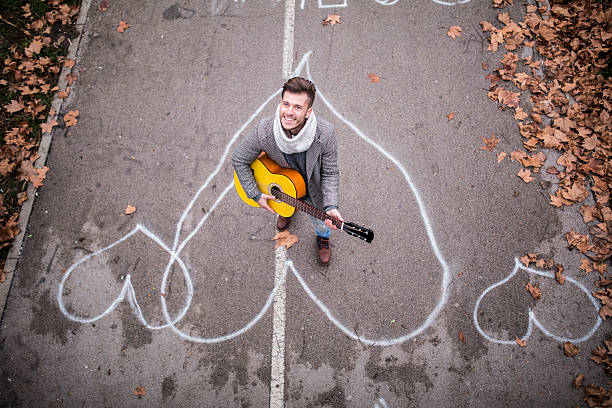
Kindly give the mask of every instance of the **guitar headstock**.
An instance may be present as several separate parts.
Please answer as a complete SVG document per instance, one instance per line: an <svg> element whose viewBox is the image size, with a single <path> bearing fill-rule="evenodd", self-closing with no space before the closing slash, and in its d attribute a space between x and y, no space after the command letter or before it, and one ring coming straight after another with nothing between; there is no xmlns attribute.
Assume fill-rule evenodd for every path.
<svg viewBox="0 0 612 408"><path fill-rule="evenodd" d="M349 234L356 237L366 241L366 242L371 243L374 237L374 232L370 229L364 227L350 222L343 222L343 230Z"/></svg>

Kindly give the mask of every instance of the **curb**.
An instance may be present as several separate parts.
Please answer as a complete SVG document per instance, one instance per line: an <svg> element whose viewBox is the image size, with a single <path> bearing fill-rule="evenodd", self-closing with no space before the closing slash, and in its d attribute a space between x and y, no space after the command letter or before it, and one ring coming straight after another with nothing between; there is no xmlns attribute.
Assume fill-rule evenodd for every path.
<svg viewBox="0 0 612 408"><path fill-rule="evenodd" d="M0 285L0 324L2 321L3 314L7 306L7 302L16 268L21 254L22 245L33 206L37 193L37 189L29 182L26 190L28 199L23 204L19 214L19 224L20 232L15 239L8 254L5 265L4 270L6 274L6 281ZM68 50L67 58L75 60L83 37L83 30L87 20L92 0L82 0L81 7L75 26L79 36L72 42ZM43 135L38 151L39 158L35 161L35 168L40 168L45 165L52 139L52 133ZM47 123L59 117L64 100L60 99L56 94L51 105L51 109L56 110L53 116L49 115L47 119ZM70 74L74 67L68 68L64 67L61 72L58 82L59 89L65 89L67 84L66 79L66 75Z"/></svg>

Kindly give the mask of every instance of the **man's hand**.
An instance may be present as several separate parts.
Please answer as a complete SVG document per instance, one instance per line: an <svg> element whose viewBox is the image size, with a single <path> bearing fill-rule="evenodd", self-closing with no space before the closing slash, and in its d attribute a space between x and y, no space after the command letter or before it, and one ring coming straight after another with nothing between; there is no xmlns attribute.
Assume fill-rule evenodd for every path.
<svg viewBox="0 0 612 408"><path fill-rule="evenodd" d="M263 192L258 202L259 205L263 208L275 214L275 211L268 205L267 200L276 200L276 197L272 196L273 195L263 194Z"/></svg>
<svg viewBox="0 0 612 408"><path fill-rule="evenodd" d="M343 222L344 222L344 220L341 215L339 211L336 209L331 209L326 212L326 214ZM325 225L332 229L337 230L337 227L333 224L331 220L327 219L326 221L325 219Z"/></svg>

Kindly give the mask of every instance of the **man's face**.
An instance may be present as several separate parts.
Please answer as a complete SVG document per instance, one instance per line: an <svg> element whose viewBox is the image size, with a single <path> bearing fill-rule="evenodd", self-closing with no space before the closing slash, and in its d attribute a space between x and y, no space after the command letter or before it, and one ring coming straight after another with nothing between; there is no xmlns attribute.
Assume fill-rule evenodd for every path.
<svg viewBox="0 0 612 408"><path fill-rule="evenodd" d="M308 107L309 103L309 99L307 93L304 92L300 93L295 93L287 91L286 90L282 98L280 109L280 121L283 128L293 133L295 133L300 130L307 118L311 115L312 109Z"/></svg>

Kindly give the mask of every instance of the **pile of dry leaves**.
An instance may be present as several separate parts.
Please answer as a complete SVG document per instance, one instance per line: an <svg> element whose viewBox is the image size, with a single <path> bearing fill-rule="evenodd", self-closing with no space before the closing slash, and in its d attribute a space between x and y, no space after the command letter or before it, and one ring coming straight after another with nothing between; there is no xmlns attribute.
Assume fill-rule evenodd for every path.
<svg viewBox="0 0 612 408"><path fill-rule="evenodd" d="M512 152L510 157L526 167L522 174L529 175L540 171L546 157L542 151L529 155L540 147L558 150L561 154L556 163L561 167L548 167L546 171L557 176L559 183L557 192L551 195L551 205L558 207L582 203L592 194L595 205L581 205L581 210L585 223L590 223L589 236L582 236L574 232L568 233L568 243L590 258L596 267L610 257L612 250L610 195L612 169L610 160L612 137L610 114L612 107L612 79L608 70L610 48L605 46L612 38L612 10L602 4L586 2L576 2L569 5L553 5L550 13L544 9L538 15L536 6L529 6L523 22L517 23L511 20L507 13L500 13L498 18L504 27L498 28L487 22L482 21L483 30L491 33L489 50L494 51L503 43L508 51L500 61L503 66L487 76L492 82L488 96L499 103L501 108L512 108L524 141L525 151ZM521 61L514 51L522 44L535 47L544 60L534 60L531 56ZM519 104L523 92L527 93L531 112L526 112Z"/></svg>
<svg viewBox="0 0 612 408"><path fill-rule="evenodd" d="M74 63L65 59L73 31L73 26L79 11L78 1L50 0L34 0L27 2L6 0L0 12L0 56L1 60L0 83L0 248L4 248L0 260L3 265L9 247L19 231L18 218L21 205L27 198L25 190L29 180L37 187L41 185L48 169L44 167L36 170L34 163L38 157L36 152L43 133L49 132L58 124L55 120L46 123L53 97L59 89L56 85L63 66ZM76 123L77 112L71 112L64 118L66 127ZM67 97L69 88L59 92L59 97ZM76 80L76 76L70 75L68 83ZM4 278L1 267L0 272L0 283Z"/></svg>
<svg viewBox="0 0 612 408"><path fill-rule="evenodd" d="M550 204L556 207L568 206L581 203L580 212L588 228L588 234L579 234L573 230L566 233L568 247L577 249L585 257L578 267L588 273L594 270L599 273L596 285L603 289L593 294L603 303L599 315L604 319L612 315L612 279L607 276L609 259L612 254L612 215L610 196L612 185L612 122L610 116L612 109L612 12L610 0L590 1L582 0L565 3L552 1L549 8L542 3L538 5L528 5L523 21L513 22L508 13L501 12L495 25L485 21L481 22L482 30L489 33L489 51L497 51L502 44L507 51L500 61L502 66L486 77L492 82L487 96L499 104L500 109L512 109L522 136L524 150L511 152L511 159L523 165L518 175L527 183L533 180L532 174L543 170L558 177L558 188L550 197ZM583 386L586 395L585 400L589 406L612 406L609 391L594 385ZM563 265L554 265L553 260L537 260L537 254L529 254L521 259L527 266L533 261L538 267L556 268L557 282L564 284ZM599 348L593 351L595 361L605 366L608 374L610 366L607 359L612 342L605 342L608 351ZM541 148L557 150L557 166L544 167L546 155ZM485 139L485 150L492 150L498 140ZM509 0L493 0L494 6L503 7ZM533 56L523 52L523 46L537 51ZM498 162L504 159L506 153L499 153ZM582 377L575 385L582 386Z"/></svg>

